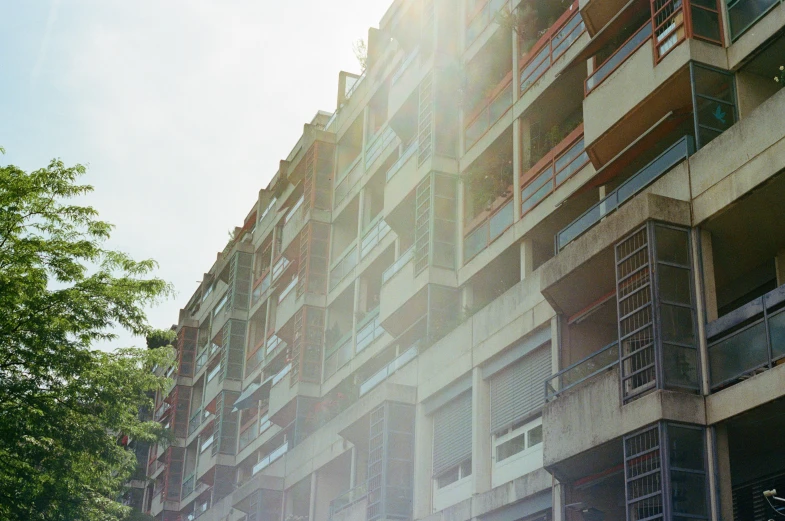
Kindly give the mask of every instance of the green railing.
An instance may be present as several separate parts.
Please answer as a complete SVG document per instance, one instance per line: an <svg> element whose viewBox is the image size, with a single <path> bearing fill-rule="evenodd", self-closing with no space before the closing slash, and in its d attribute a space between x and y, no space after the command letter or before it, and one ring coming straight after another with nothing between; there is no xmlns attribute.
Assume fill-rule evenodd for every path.
<svg viewBox="0 0 785 521"><path fill-rule="evenodd" d="M617 365L619 361L619 353L618 342L613 342L580 361L565 368L545 381L545 396L546 402L555 399L558 395L583 383Z"/></svg>

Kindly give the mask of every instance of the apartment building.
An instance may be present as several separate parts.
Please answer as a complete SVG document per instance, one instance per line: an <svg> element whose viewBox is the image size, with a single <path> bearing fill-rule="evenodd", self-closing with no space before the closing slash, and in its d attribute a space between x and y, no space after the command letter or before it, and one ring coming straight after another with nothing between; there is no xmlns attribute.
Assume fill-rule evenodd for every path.
<svg viewBox="0 0 785 521"><path fill-rule="evenodd" d="M368 68L362 76L340 72L336 111L316 114L180 313L174 387L157 398L155 418L171 427L174 442L150 449L145 509L158 520L272 521L765 520L776 516L761 492L785 486L785 95L781 67L785 62L785 4L771 0L396 0L368 38Z"/></svg>

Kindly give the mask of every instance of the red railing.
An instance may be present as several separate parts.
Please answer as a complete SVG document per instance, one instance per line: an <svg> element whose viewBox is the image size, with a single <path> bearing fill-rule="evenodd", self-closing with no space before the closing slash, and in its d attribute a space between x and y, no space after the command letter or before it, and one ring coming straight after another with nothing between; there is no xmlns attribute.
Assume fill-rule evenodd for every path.
<svg viewBox="0 0 785 521"><path fill-rule="evenodd" d="M507 113L512 106L513 95L512 88L512 70L505 76L493 90L473 111L467 120L468 122L465 126L465 142L464 149L468 150L489 130L491 126Z"/></svg>
<svg viewBox="0 0 785 521"><path fill-rule="evenodd" d="M513 186L508 188L509 196L499 197L492 203L490 210L483 212L473 219L467 227L467 231L464 235L463 262L466 263L486 248L491 243L505 232L514 222L513 201Z"/></svg>
<svg viewBox="0 0 785 521"><path fill-rule="evenodd" d="M588 163L589 159L584 149L583 134L583 123L571 132L557 145L521 176L521 215L524 215L535 207L548 195Z"/></svg>
<svg viewBox="0 0 785 521"><path fill-rule="evenodd" d="M478 5L472 12L467 14L466 20L465 47L468 48L490 24L494 19L495 14L501 10L505 6L509 7L509 0L487 0Z"/></svg>
<svg viewBox="0 0 785 521"><path fill-rule="evenodd" d="M586 30L578 9L578 0L576 0L547 31L527 53L522 52L519 67L521 72L520 76L521 94L525 92L550 69L554 62L563 55L582 34Z"/></svg>

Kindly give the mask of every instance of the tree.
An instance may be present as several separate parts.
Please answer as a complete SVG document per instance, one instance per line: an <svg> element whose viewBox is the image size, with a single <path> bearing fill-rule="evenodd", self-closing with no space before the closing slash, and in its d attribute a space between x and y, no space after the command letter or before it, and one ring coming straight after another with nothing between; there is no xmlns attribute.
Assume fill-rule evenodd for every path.
<svg viewBox="0 0 785 521"><path fill-rule="evenodd" d="M76 184L85 169L79 165L69 167L54 159L47 167L28 173L14 166L0 166L0 520L121 520L131 513L115 500L135 467L135 456L117 443L118 432L140 440L154 442L167 436L160 424L138 420L139 408L152 407L149 392L165 388L167 380L152 374L152 365L172 363L172 348L124 349L109 353L94 350L94 341L114 338L113 328L121 327L137 335L151 335L143 308L171 294L171 286L151 274L157 265L151 259L139 262L122 253L104 248L113 226L99 220L94 208L72 204L73 199L93 191L91 186Z"/></svg>
<svg viewBox="0 0 785 521"><path fill-rule="evenodd" d="M366 71L368 54L367 45L364 39L357 39L352 45L352 49L354 54L363 73Z"/></svg>

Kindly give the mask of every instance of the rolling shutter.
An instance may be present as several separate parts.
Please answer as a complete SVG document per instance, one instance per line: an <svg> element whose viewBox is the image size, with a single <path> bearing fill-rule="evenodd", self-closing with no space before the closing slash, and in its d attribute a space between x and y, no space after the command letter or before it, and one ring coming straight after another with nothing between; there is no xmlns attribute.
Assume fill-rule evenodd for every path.
<svg viewBox="0 0 785 521"><path fill-rule="evenodd" d="M490 382L491 410L491 432L495 433L523 419L540 408L544 403L544 381L552 375L551 358L551 348L549 342L492 376Z"/></svg>
<svg viewBox="0 0 785 521"><path fill-rule="evenodd" d="M434 477L470 458L472 453L472 391L467 391L438 410L434 416L434 438L433 469Z"/></svg>

